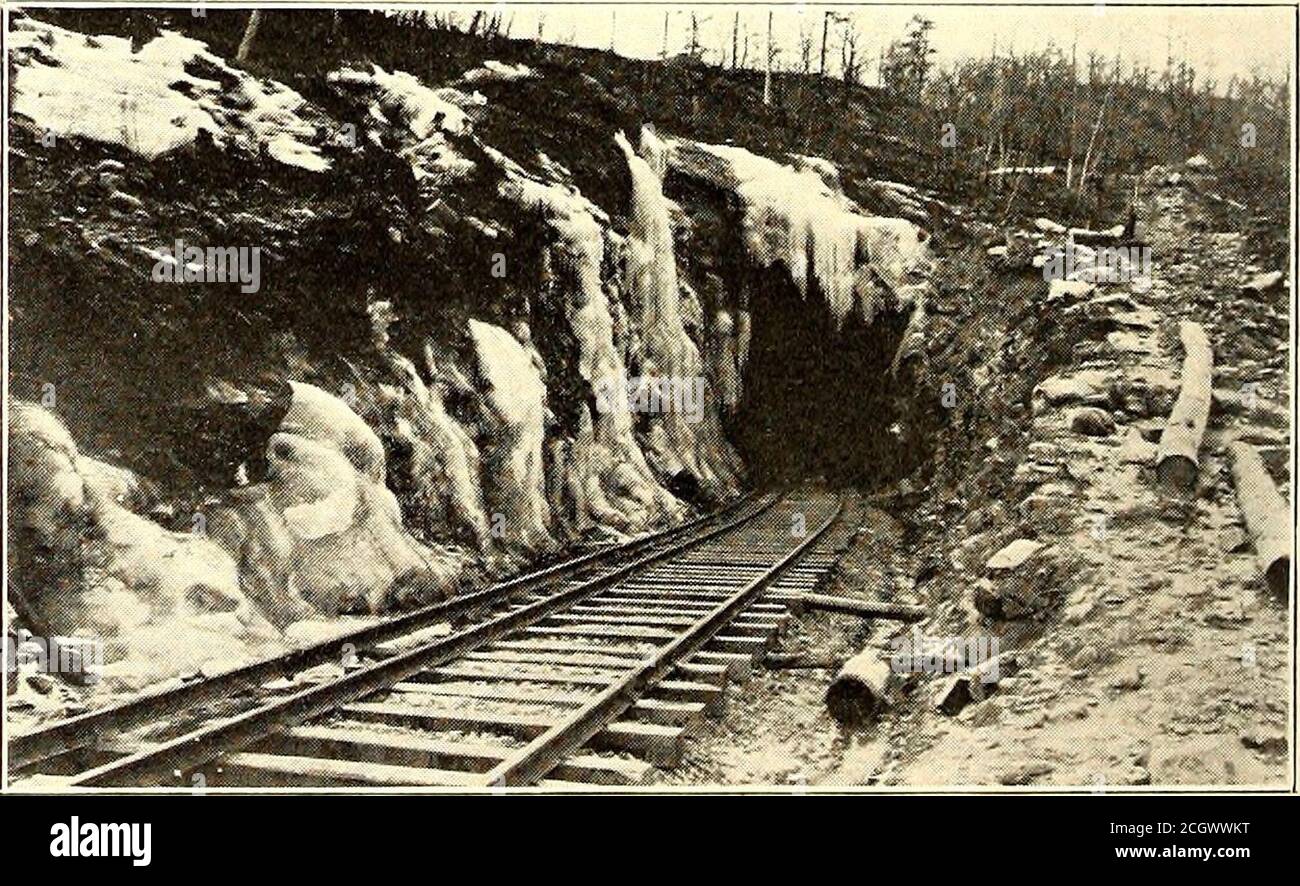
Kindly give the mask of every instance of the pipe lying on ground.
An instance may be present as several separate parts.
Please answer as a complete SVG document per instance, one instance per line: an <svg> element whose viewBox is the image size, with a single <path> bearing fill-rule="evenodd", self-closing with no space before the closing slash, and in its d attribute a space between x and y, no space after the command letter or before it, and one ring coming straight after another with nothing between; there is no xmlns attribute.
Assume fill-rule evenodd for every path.
<svg viewBox="0 0 1300 886"><path fill-rule="evenodd" d="M1233 441L1228 446L1238 502L1262 572L1271 590L1278 594L1286 593L1289 583L1292 528L1289 509L1267 471L1258 450L1245 442Z"/></svg>
<svg viewBox="0 0 1300 886"><path fill-rule="evenodd" d="M1161 438L1157 459L1157 478L1164 488L1185 491L1194 489L1199 469L1198 453L1208 420L1212 396L1213 353L1206 333L1200 324L1184 320L1179 327L1184 353L1180 391Z"/></svg>
<svg viewBox="0 0 1300 886"><path fill-rule="evenodd" d="M823 610L858 615L864 618L876 618L909 622L921 621L929 612L922 606L862 600L841 596L796 592L784 593L776 592L764 597L773 601L786 604L797 613L807 610Z"/></svg>
<svg viewBox="0 0 1300 886"><path fill-rule="evenodd" d="M841 668L827 690L826 703L829 712L840 724L853 725L869 722L883 705L892 673L889 663L881 658L877 650L869 648L848 660Z"/></svg>

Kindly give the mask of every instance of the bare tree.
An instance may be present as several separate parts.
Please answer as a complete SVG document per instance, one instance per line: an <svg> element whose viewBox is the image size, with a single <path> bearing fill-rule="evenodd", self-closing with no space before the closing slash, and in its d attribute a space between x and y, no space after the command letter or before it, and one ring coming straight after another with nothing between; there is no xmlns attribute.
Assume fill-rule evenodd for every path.
<svg viewBox="0 0 1300 886"><path fill-rule="evenodd" d="M737 60L738 41L740 26L740 14L738 11L734 14L732 40L731 65L732 70L737 67Z"/></svg>
<svg viewBox="0 0 1300 886"><path fill-rule="evenodd" d="M1078 185L1081 192L1084 188L1090 169L1090 163L1093 159L1093 153L1098 135L1101 129L1114 92L1115 87L1119 79L1118 70L1110 83L1106 92L1091 133L1080 172Z"/></svg>
<svg viewBox="0 0 1300 886"><path fill-rule="evenodd" d="M829 27L834 14L829 11L825 11L823 18L823 24L820 57L820 66L819 71L821 76L826 76L826 63Z"/></svg>
<svg viewBox="0 0 1300 886"><path fill-rule="evenodd" d="M698 37L700 24L706 24L712 20L712 16L706 16L700 19L693 10L690 14L690 38L688 50L688 56L692 59L697 60L701 60L703 56L703 48L700 43Z"/></svg>
<svg viewBox="0 0 1300 886"><path fill-rule="evenodd" d="M838 16L838 21L842 25L841 38L841 68L843 83L847 86L857 84L862 63L858 49L860 38L855 22L851 16Z"/></svg>
<svg viewBox="0 0 1300 886"><path fill-rule="evenodd" d="M263 11L259 9L252 11L236 53L235 61L242 64L247 60L254 39L262 21Z"/></svg>
<svg viewBox="0 0 1300 886"><path fill-rule="evenodd" d="M801 72L806 75L811 72L814 43L812 35L808 32L805 26L801 23L799 40L800 58L800 64Z"/></svg>
<svg viewBox="0 0 1300 886"><path fill-rule="evenodd" d="M767 45L765 63L764 94L763 101L764 105L771 105L771 75L773 56L773 46L772 33L773 13L769 11L767 27Z"/></svg>

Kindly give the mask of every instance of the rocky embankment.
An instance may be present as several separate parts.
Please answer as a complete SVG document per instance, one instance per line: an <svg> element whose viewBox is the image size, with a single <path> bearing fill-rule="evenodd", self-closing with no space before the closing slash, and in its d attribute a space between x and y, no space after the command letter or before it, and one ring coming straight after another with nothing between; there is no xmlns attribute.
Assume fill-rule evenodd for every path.
<svg viewBox="0 0 1300 886"><path fill-rule="evenodd" d="M910 559L916 583L912 600L935 607L931 620L875 637L884 654L913 638L995 638L1004 656L999 681L968 688L950 674L915 674L900 680L895 708L833 775L834 780L905 786L972 784L1075 786L1104 790L1136 785L1277 785L1285 781L1289 718L1289 598L1268 583L1241 509L1227 447L1244 440L1259 450L1273 482L1285 495L1291 466L1288 292L1281 275L1257 264L1242 234L1229 229L1203 194L1214 187L1214 172L1198 164L1185 169L1156 168L1140 180L1137 240L1150 247L1149 274L1032 284L1024 306L1039 313L1039 362L1031 390L1009 398L1002 369L1025 343L1015 327L993 339L956 395L973 397L976 456L938 464L917 512L904 519L919 542ZM1177 491L1159 483L1156 467L1160 438L1180 390L1183 350L1178 329L1185 320L1203 325L1214 354L1214 398L1193 487ZM1046 224L1030 238L1050 252L1062 233ZM992 261L1007 262L1006 250L996 249Z"/></svg>

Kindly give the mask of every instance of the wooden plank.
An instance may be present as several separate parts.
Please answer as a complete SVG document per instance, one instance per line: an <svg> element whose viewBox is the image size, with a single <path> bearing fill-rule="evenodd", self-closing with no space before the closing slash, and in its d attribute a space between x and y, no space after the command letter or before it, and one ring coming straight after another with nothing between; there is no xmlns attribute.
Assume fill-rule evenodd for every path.
<svg viewBox="0 0 1300 886"><path fill-rule="evenodd" d="M626 658L635 661L654 653L639 650L630 646L607 643L598 644L559 640L550 641L540 640L501 640L486 648L490 650L505 649L523 651L541 651L565 653L571 651L576 653L595 652L606 656Z"/></svg>
<svg viewBox="0 0 1300 886"><path fill-rule="evenodd" d="M621 583L619 587L623 588L691 592L708 592L716 590L725 591L738 589L744 587L746 582L738 579L733 581L721 580L686 579L655 580L642 577Z"/></svg>
<svg viewBox="0 0 1300 886"><path fill-rule="evenodd" d="M706 706L704 702L694 702L672 701L654 698L642 698L633 704L629 711L631 717L639 721L667 725L685 726L704 715Z"/></svg>
<svg viewBox="0 0 1300 886"><path fill-rule="evenodd" d="M743 652L758 655L769 645L770 640L765 637L756 637L719 634L713 637L706 645L707 650L730 652Z"/></svg>
<svg viewBox="0 0 1300 886"><path fill-rule="evenodd" d="M776 632L780 625L765 622L757 623L738 619L727 625L725 629L728 634L739 636L768 637Z"/></svg>
<svg viewBox="0 0 1300 886"><path fill-rule="evenodd" d="M520 663L547 664L574 667L590 667L623 670L636 662L621 656L606 656L595 652L587 653L524 652L512 650L485 650L467 655L465 661L516 662Z"/></svg>
<svg viewBox="0 0 1300 886"><path fill-rule="evenodd" d="M620 721L611 724L592 741L593 746L604 749L627 751L637 754L659 768L674 768L680 764L684 752L685 730L679 727L632 721Z"/></svg>
<svg viewBox="0 0 1300 886"><path fill-rule="evenodd" d="M656 684L652 691L656 696L673 701L694 701L703 702L707 704L721 695L723 691L721 687L715 684L681 680L663 680Z"/></svg>
<svg viewBox="0 0 1300 886"><path fill-rule="evenodd" d="M602 687L610 685L618 678L618 672L611 671L601 674L588 674L557 668L531 668L521 664L506 663L502 666L495 666L490 662L470 662L465 664L451 665L435 669L431 672L438 677L456 679L510 681Z"/></svg>
<svg viewBox="0 0 1300 886"><path fill-rule="evenodd" d="M419 734L409 734L333 726L297 726L271 736L256 746L257 751L297 757L331 758L434 769L451 769L461 771L486 771L509 755L510 748L485 742L445 741Z"/></svg>
<svg viewBox="0 0 1300 886"><path fill-rule="evenodd" d="M743 681L748 679L751 673L754 659L753 654L705 650L699 650L691 657L690 661L724 664L728 669L728 678L735 681Z"/></svg>
<svg viewBox="0 0 1300 886"><path fill-rule="evenodd" d="M543 705L579 706L589 700L590 693L539 688L534 686L527 687L503 683L486 685L462 683L438 683L404 682L395 685L392 691L427 697L441 697L529 703Z"/></svg>
<svg viewBox="0 0 1300 886"><path fill-rule="evenodd" d="M747 561L727 559L720 559L715 555L707 557L693 557L688 555L674 560L674 565L679 564L698 566L704 565L729 569L750 570L756 578L772 567L772 562Z"/></svg>
<svg viewBox="0 0 1300 886"><path fill-rule="evenodd" d="M499 732L526 737L536 736L554 725L555 721L538 717L445 709L403 708L391 705L371 703L356 703L342 707L341 713L348 717L373 722L385 722L426 728L486 732ZM684 733L680 728L651 723L613 724L592 742L600 748L638 753L656 766L674 766L681 758ZM506 749L508 754L517 749Z"/></svg>
<svg viewBox="0 0 1300 886"><path fill-rule="evenodd" d="M677 627L687 627L694 623L697 619L684 615L680 616L660 615L624 615L615 613L607 615L584 613L559 613L547 618L546 622L558 622L563 624L618 625L635 625Z"/></svg>
<svg viewBox="0 0 1300 886"><path fill-rule="evenodd" d="M660 576L687 573L693 574L698 573L715 574L722 572L729 574L747 574L753 577L758 577L767 571L768 566L738 565L730 562L709 564L704 564L683 560L675 560L665 564L660 564L645 573Z"/></svg>
<svg viewBox="0 0 1300 886"><path fill-rule="evenodd" d="M587 785L605 785L616 786L649 784L655 769L652 765L639 760L631 760L620 758L603 757L592 754L570 757L561 762L552 772L559 780L571 783L575 782Z"/></svg>
<svg viewBox="0 0 1300 886"><path fill-rule="evenodd" d="M814 609L858 615L864 618L876 618L912 622L922 620L929 614L925 607L881 601L861 600L854 598L832 595L801 593L775 593L764 595L773 600L790 604L796 611L803 609Z"/></svg>
<svg viewBox="0 0 1300 886"><path fill-rule="evenodd" d="M558 717L541 714L525 715L462 710L448 708L404 706L390 703L357 702L340 707L340 713L349 718L366 722L379 722L435 730L448 730L494 732L527 737L532 737L544 732L558 721Z"/></svg>
<svg viewBox="0 0 1300 886"><path fill-rule="evenodd" d="M573 607L567 611L576 614L607 615L672 615L682 613L698 614L709 611L715 606L711 602L693 601L649 600L632 602L599 600L587 605Z"/></svg>
<svg viewBox="0 0 1300 886"><path fill-rule="evenodd" d="M603 595L583 605L573 607L568 611L578 612L601 611L655 614L662 612L671 612L682 611L698 614L710 612L719 604L712 600L701 600L645 597L643 598ZM756 603L745 610L744 614L767 615L784 615L789 613L789 607L781 603Z"/></svg>
<svg viewBox="0 0 1300 886"><path fill-rule="evenodd" d="M679 680L664 680L655 685L652 690L653 696L669 701L702 702L705 706L705 714L716 717L722 716L726 710L726 697L723 687L713 684Z"/></svg>
<svg viewBox="0 0 1300 886"><path fill-rule="evenodd" d="M676 665L676 674L685 679L720 686L725 686L728 676L728 667L724 664L702 663L691 661L686 661Z"/></svg>
<svg viewBox="0 0 1300 886"><path fill-rule="evenodd" d="M604 637L618 639L656 640L670 641L679 635L671 631L649 627L602 625L587 626L583 625L572 625L570 626L535 626L524 629L525 634L541 637L560 637L571 636Z"/></svg>
<svg viewBox="0 0 1300 886"><path fill-rule="evenodd" d="M647 588L640 588L621 585L610 594L625 598L673 601L678 600L705 603L716 605L726 600L729 595L721 592L689 590L671 590Z"/></svg>
<svg viewBox="0 0 1300 886"><path fill-rule="evenodd" d="M441 786L468 787L477 784L474 773L362 762L246 752L227 755L218 765L217 778L220 783L251 786L363 787Z"/></svg>

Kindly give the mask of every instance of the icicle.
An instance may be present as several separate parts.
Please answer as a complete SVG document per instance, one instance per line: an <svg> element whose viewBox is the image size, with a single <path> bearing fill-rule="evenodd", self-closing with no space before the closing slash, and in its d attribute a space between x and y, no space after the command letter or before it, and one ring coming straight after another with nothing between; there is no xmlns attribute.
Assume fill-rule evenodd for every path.
<svg viewBox="0 0 1300 886"><path fill-rule="evenodd" d="M925 232L906 220L867 216L839 190L835 167L822 158L796 157L794 166L781 164L738 147L713 145L681 140L662 141L657 138L656 154L682 173L728 189L740 196L744 207L744 241L751 259L761 267L783 263L804 298L815 284L836 320L842 323L856 302L869 323L878 307L874 281L877 276L896 292L911 272L927 266Z"/></svg>

